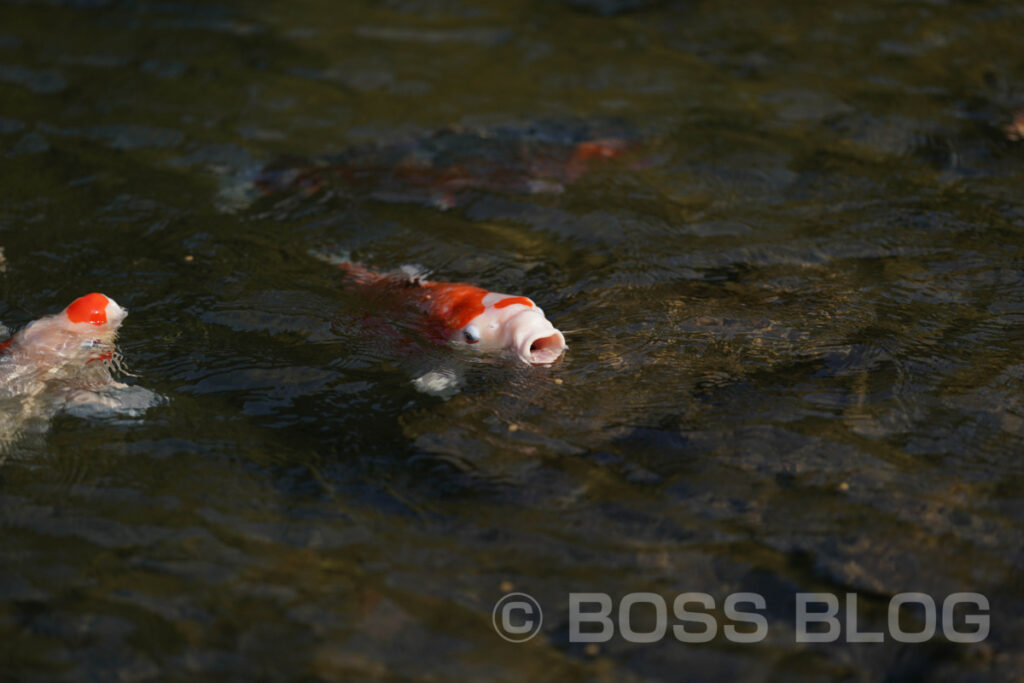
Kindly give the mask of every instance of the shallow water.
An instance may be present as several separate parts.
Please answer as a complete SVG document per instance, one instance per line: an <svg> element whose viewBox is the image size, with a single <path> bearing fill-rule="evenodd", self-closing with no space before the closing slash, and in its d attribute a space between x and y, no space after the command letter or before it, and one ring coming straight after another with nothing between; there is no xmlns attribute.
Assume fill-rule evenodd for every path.
<svg viewBox="0 0 1024 683"><path fill-rule="evenodd" d="M0 471L0 663L17 680L344 678L699 680L914 677L1010 679L1024 667L1024 399L1024 201L1024 146L1001 131L1024 101L1024 10L1011 3L880 2L854 3L541 2L164 3L100 1L0 4L0 242L6 258L0 319L13 330L96 289L130 309L119 343L133 383L167 399L140 418L106 419L61 415L8 450ZM445 126L579 125L614 118L644 139L643 162L603 164L558 195L479 192L454 208L367 198L351 192L278 194L241 207L223 198L281 155L328 156L351 146L420 137ZM531 296L569 338L564 361L548 369L462 356L424 344L401 320L367 326L373 308L339 287L339 274L307 253L330 246L384 269L419 263L440 278ZM569 592L655 593L763 594L769 635L757 644L608 641L594 648L570 641ZM977 591L991 600L991 634L984 643L795 643L795 594L803 592L857 593L861 630L883 631L891 595ZM528 592L545 608L542 632L527 644L507 644L491 628L492 606L508 590ZM448 401L416 392L411 379L446 363L463 374L463 389ZM647 631L652 613L637 607L635 629Z"/></svg>

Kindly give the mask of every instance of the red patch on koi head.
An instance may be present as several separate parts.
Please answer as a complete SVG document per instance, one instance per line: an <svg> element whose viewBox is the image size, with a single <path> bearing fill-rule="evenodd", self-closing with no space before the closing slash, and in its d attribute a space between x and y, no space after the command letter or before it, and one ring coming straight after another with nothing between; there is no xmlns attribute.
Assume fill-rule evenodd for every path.
<svg viewBox="0 0 1024 683"><path fill-rule="evenodd" d="M482 289L469 285L460 283L431 283L427 286L431 293L431 307L436 315L451 329L461 329L486 310L482 299L489 293Z"/></svg>
<svg viewBox="0 0 1024 683"><path fill-rule="evenodd" d="M494 308L499 309L504 308L511 305L520 304L530 307L534 307L534 303L529 298L518 296L513 296L501 300L493 304Z"/></svg>
<svg viewBox="0 0 1024 683"><path fill-rule="evenodd" d="M98 293L90 293L76 300L69 305L65 312L69 321L73 323L87 323L98 326L106 324L108 320L106 310L109 300L105 295Z"/></svg>

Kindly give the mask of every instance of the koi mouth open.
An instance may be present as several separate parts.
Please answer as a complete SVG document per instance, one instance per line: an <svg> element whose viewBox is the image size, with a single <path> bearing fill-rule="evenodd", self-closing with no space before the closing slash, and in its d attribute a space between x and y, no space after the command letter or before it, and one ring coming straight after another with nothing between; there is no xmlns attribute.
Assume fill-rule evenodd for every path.
<svg viewBox="0 0 1024 683"><path fill-rule="evenodd" d="M549 364L555 362L562 354L566 346L563 335L556 330L554 333L529 340L525 345L526 352L521 354L524 360L532 364Z"/></svg>

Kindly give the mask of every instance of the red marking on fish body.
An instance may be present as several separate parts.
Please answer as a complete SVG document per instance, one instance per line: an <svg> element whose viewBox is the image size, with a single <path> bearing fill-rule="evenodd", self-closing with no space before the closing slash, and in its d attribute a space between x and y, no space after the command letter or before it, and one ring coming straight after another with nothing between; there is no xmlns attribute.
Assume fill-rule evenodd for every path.
<svg viewBox="0 0 1024 683"><path fill-rule="evenodd" d="M612 138L613 139L598 140L588 141L577 144L573 152L570 163L577 162L582 162L593 159L611 159L619 157L625 153L627 147L624 141Z"/></svg>
<svg viewBox="0 0 1024 683"><path fill-rule="evenodd" d="M449 330L461 329L486 310L482 300L490 292L464 283L427 282L422 284L430 293L424 298L430 300L429 306L433 314Z"/></svg>
<svg viewBox="0 0 1024 683"><path fill-rule="evenodd" d="M7 350L10 347L14 340L13 336L0 344L0 352Z"/></svg>
<svg viewBox="0 0 1024 683"><path fill-rule="evenodd" d="M578 180L585 172L592 161L597 160L615 159L625 154L628 149L627 142L614 138L605 139L588 141L577 144L573 150L572 155L565 167L564 173L566 178L571 182Z"/></svg>
<svg viewBox="0 0 1024 683"><path fill-rule="evenodd" d="M413 304L426 316L424 330L439 342L451 340L457 332L465 328L490 309L501 309L516 305L522 305L532 309L537 305L527 297L506 295L489 305L484 304L485 297L496 298L494 294L485 289L463 282L438 282L426 280L403 273L381 274L353 261L338 264L351 283L365 289L368 294L386 295L388 299L393 299Z"/></svg>
<svg viewBox="0 0 1024 683"><path fill-rule="evenodd" d="M110 301L107 297L99 293L91 293L77 299L68 306L65 312L69 321L73 323L87 323L99 326L107 323L106 307Z"/></svg>
<svg viewBox="0 0 1024 683"><path fill-rule="evenodd" d="M499 301L494 304L494 308L499 309L504 308L511 305L520 304L530 307L534 307L535 304L529 298L520 296L513 296L506 298Z"/></svg>
<svg viewBox="0 0 1024 683"><path fill-rule="evenodd" d="M1015 113L1013 121L1004 127L1004 131L1008 140L1013 141L1021 141L1024 137L1024 107Z"/></svg>

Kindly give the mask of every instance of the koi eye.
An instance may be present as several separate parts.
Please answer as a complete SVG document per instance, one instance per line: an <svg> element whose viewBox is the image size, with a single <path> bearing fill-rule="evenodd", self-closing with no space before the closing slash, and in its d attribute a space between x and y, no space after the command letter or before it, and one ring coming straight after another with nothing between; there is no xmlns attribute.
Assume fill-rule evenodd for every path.
<svg viewBox="0 0 1024 683"><path fill-rule="evenodd" d="M480 341L480 334L478 329L474 325L470 325L463 329L463 336L466 343L470 344L474 344Z"/></svg>

